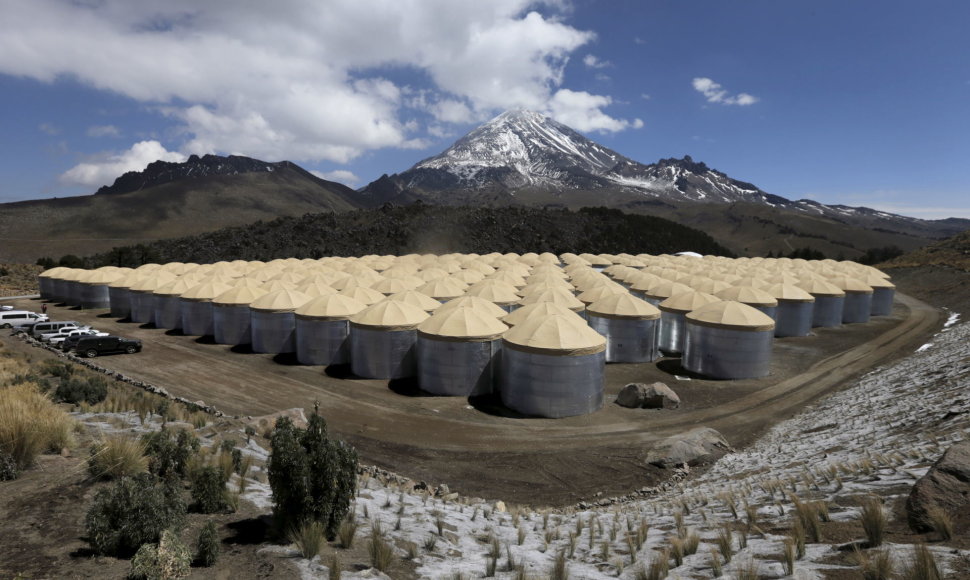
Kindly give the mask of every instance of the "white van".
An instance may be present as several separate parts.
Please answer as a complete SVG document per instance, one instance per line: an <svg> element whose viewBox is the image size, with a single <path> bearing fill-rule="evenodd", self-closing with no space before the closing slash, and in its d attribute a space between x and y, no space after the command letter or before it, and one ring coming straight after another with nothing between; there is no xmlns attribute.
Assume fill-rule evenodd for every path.
<svg viewBox="0 0 970 580"><path fill-rule="evenodd" d="M23 310L5 310L0 312L0 328L18 328L27 324L31 324L48 320L47 315L41 314Z"/></svg>
<svg viewBox="0 0 970 580"><path fill-rule="evenodd" d="M57 331L63 327L68 326L79 326L77 322L73 321L45 321L43 322L39 322L32 327L30 331L31 336L39 339L43 334Z"/></svg>

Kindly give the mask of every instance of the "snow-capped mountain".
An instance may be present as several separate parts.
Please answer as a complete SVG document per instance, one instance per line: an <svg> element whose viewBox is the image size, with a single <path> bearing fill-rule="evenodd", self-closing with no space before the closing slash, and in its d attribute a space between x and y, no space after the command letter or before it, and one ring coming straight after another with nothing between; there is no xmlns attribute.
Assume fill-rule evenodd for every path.
<svg viewBox="0 0 970 580"><path fill-rule="evenodd" d="M774 198L751 184L735 180L686 156L682 159L664 159L646 166L598 144L559 122L533 111L515 110L505 112L464 136L442 153L419 162L406 172L382 179L361 190L361 194L384 198L404 193L424 197L435 193L485 191L498 191L514 196L521 191L614 190L667 201L732 202L743 201L770 202Z"/></svg>

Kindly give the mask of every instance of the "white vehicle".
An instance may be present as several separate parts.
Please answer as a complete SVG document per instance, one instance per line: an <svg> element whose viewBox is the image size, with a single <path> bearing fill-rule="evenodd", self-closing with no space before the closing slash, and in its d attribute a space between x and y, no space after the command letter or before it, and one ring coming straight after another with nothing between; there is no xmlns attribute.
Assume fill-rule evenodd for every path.
<svg viewBox="0 0 970 580"><path fill-rule="evenodd" d="M41 335L47 333L53 333L66 326L72 326L77 327L78 323L75 321L50 321L46 320L42 322L38 322L30 329L30 335L35 338L40 338Z"/></svg>
<svg viewBox="0 0 970 580"><path fill-rule="evenodd" d="M75 336L108 336L109 333L99 331L92 328L88 328L86 329L81 329L71 330L65 333L63 332L57 335L51 337L48 341L52 346L58 347L64 343L68 337Z"/></svg>
<svg viewBox="0 0 970 580"><path fill-rule="evenodd" d="M71 326L69 325L53 331L41 334L38 338L43 342L48 342L54 337L63 335L66 339L66 337L70 331L79 330L89 330L91 326Z"/></svg>
<svg viewBox="0 0 970 580"><path fill-rule="evenodd" d="M18 328L25 325L48 321L47 315L41 314L23 310L5 310L0 312L0 328Z"/></svg>

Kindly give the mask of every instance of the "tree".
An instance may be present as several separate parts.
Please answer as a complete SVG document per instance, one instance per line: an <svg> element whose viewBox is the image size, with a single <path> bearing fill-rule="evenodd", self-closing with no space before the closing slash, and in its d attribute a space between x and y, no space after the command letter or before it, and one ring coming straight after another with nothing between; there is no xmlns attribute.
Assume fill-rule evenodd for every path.
<svg viewBox="0 0 970 580"><path fill-rule="evenodd" d="M178 483L173 480L160 481L152 475L146 473L131 477L125 477L110 487L101 489L96 495L85 519L86 538L98 554L121 555L132 555L142 544L158 542L164 530L181 527L187 509L181 497Z"/></svg>
<svg viewBox="0 0 970 580"><path fill-rule="evenodd" d="M318 521L323 525L328 539L334 537L356 493L358 457L355 449L342 441L328 438L325 419L318 413L316 404L306 429L297 428L288 416L278 419L271 435L272 452L269 460L268 475L273 494L274 523L278 533L282 534L308 521Z"/></svg>

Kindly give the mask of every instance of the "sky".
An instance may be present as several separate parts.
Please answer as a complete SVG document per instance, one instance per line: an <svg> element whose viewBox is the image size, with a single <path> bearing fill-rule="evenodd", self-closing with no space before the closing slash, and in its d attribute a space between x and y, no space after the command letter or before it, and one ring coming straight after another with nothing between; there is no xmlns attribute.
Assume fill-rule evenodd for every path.
<svg viewBox="0 0 970 580"><path fill-rule="evenodd" d="M268 161L290 160L325 178L357 188L442 151L462 135L506 109L521 108L542 112L628 157L644 163L688 155L735 178L784 197L863 206L924 218L970 217L970 109L970 3L963 0L595 0L138 0L0 0L0 202L88 194L155 160L182 161L192 154L244 155Z"/></svg>

